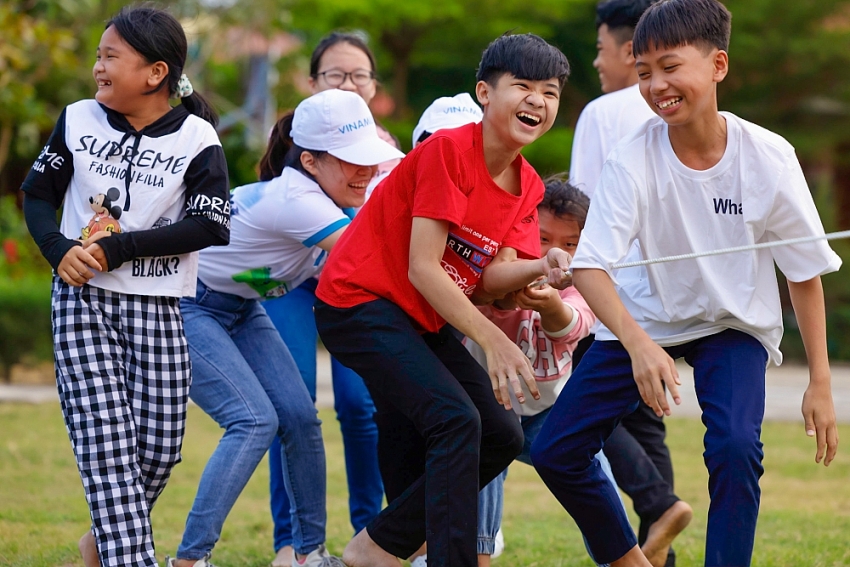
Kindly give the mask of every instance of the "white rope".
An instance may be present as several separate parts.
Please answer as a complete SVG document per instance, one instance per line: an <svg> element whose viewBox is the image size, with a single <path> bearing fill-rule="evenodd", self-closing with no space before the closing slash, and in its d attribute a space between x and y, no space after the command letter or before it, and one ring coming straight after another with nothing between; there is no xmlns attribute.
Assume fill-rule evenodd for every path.
<svg viewBox="0 0 850 567"><path fill-rule="evenodd" d="M611 269L617 269L641 266L696 258L740 252L756 250L781 246L801 244L823 240L833 240L850 238L850 230L821 235L774 241L742 246L732 247L702 252L677 255L631 262L626 262L613 265Z"/></svg>
<svg viewBox="0 0 850 567"><path fill-rule="evenodd" d="M626 262L612 265L612 269L620 269L689 259L770 248L774 247L800 244L824 240L850 239L850 230L821 235L804 237L760 243L756 244L725 248L702 252L669 256L632 262ZM548 284L548 278L544 277L528 286L535 288Z"/></svg>

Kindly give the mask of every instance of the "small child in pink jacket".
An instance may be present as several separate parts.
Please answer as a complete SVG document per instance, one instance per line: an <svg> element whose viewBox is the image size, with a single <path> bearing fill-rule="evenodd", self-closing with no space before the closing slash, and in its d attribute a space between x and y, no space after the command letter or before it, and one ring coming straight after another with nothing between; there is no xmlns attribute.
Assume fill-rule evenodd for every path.
<svg viewBox="0 0 850 567"><path fill-rule="evenodd" d="M524 383L525 404L517 403L511 392L512 407L521 420L525 438L523 452L517 459L530 465L529 451L552 406L572 372L572 354L578 342L589 334L597 319L578 291L573 287L560 291L543 284L541 288L530 286L515 292L489 306L478 307L481 312L507 334L527 355L534 369L540 398L534 400ZM551 247L558 247L574 255L585 221L590 201L586 195L566 181L566 176L556 176L545 180L545 195L538 208L542 254L546 254ZM487 567L496 548L496 540L501 522L503 498L503 485L507 470L481 490L479 497L479 528L478 541L479 567ZM467 338L466 347L484 366L487 362L479 346ZM597 458L610 479L614 482L608 462L601 450Z"/></svg>

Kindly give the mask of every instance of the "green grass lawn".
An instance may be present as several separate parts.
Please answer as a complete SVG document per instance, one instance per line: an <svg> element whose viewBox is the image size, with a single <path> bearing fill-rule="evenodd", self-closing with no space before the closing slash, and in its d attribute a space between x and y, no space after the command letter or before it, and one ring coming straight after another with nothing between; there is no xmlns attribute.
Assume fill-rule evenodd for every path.
<svg viewBox="0 0 850 567"><path fill-rule="evenodd" d="M58 404L30 405L0 404L0 565L18 567L83 565L76 550L77 539L88 527L88 512ZM768 423L764 429L766 475L762 479L763 496L754 559L754 566L850 566L850 457L846 448L829 468L814 465L814 443L804 435L802 424ZM537 567L593 566L587 558L577 529L528 465L514 464L507 482L504 527L506 550L494 565ZM159 558L176 551L202 469L222 431L196 407L191 408L183 451L183 463L177 467L152 516ZM707 506L707 476L702 463L702 423L691 419L668 419L669 444L674 460L678 495L692 504L696 513L692 524L676 542L681 567L702 565ZM265 566L272 559L271 524L268 508L268 468L263 461L232 512L212 558L219 567ZM351 533L347 512L347 498L339 430L332 413L322 411L328 455L328 547L340 554Z"/></svg>

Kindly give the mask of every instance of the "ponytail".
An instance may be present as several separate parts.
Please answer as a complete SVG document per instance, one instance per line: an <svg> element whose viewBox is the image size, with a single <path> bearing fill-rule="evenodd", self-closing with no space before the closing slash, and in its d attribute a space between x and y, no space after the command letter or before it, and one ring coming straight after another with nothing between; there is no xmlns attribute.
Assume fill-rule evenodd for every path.
<svg viewBox="0 0 850 567"><path fill-rule="evenodd" d="M191 95L181 98L181 102L189 112L201 118L210 123L213 127L217 127L219 120L219 116L206 98L195 90Z"/></svg>
<svg viewBox="0 0 850 567"><path fill-rule="evenodd" d="M268 145L259 165L260 172L259 176L261 181L268 181L276 177L280 176L285 166L285 159L289 151L294 145L291 135L294 111L290 111L280 118L274 126L270 135Z"/></svg>
<svg viewBox="0 0 850 567"><path fill-rule="evenodd" d="M301 154L305 151L311 153L316 160L321 159L328 152L307 149L296 145L291 136L294 111L290 111L280 118L273 128L271 133L266 151L259 163L259 175L260 181L268 181L281 175L284 169L288 167L295 169L312 180L312 175L305 170L301 162Z"/></svg>

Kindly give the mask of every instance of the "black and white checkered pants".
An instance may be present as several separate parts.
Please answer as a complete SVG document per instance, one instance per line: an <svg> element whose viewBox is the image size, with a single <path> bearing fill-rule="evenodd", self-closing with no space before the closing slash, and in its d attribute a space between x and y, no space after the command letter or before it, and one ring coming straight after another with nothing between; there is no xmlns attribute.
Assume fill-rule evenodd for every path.
<svg viewBox="0 0 850 567"><path fill-rule="evenodd" d="M55 276L53 286L52 311L57 383L64 417L86 494L102 566L156 566L150 519L150 511L169 478L171 470L180 460L191 372L189 355L177 298L121 294L90 286L72 287Z"/></svg>

